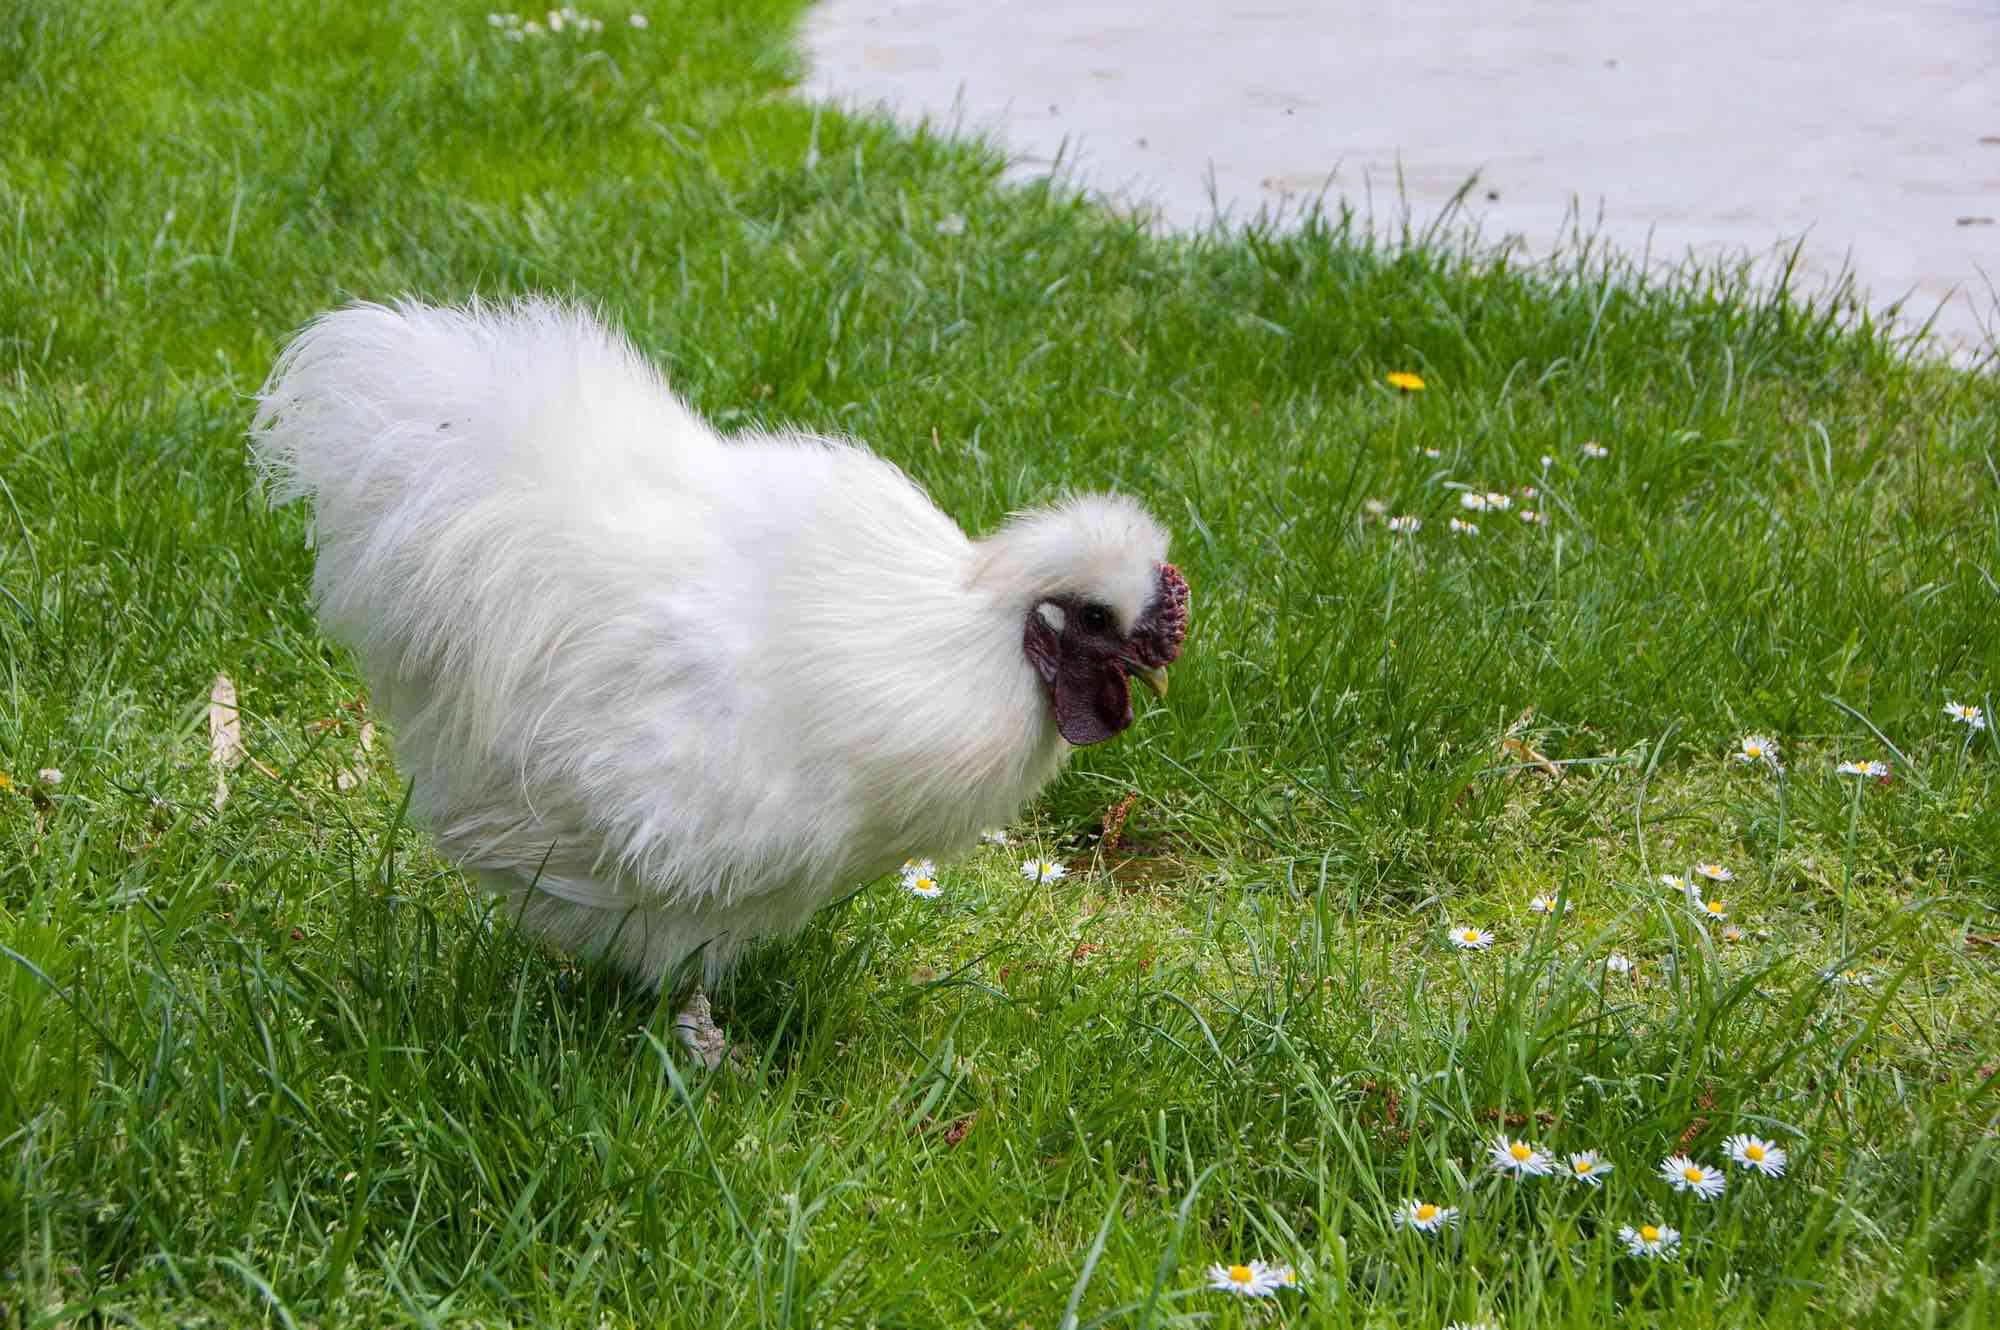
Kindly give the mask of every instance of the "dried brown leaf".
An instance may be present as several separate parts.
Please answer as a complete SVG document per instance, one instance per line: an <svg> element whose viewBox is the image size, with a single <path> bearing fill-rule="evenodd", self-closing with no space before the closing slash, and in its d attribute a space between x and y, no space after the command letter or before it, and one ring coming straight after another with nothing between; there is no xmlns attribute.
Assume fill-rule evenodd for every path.
<svg viewBox="0 0 2000 1330"><path fill-rule="evenodd" d="M240 731L240 716L235 685L226 673L218 673L212 685L208 719L210 747L210 761L216 772L216 787L212 801L219 810L228 799L227 773L241 761L244 755Z"/></svg>
<svg viewBox="0 0 2000 1330"><path fill-rule="evenodd" d="M1502 737L1501 747L1504 752L1526 766L1531 766L1556 779L1562 778L1562 770L1549 759L1520 740L1510 737Z"/></svg>
<svg viewBox="0 0 2000 1330"><path fill-rule="evenodd" d="M1117 849L1120 845L1124 827L1131 810L1139 798L1138 791L1131 791L1104 812L1102 823L1102 845L1108 849Z"/></svg>

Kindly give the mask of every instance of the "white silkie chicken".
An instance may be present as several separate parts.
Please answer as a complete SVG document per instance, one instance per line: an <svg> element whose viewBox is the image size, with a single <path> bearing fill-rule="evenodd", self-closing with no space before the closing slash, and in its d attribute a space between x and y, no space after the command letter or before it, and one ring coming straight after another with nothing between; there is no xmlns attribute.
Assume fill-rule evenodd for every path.
<svg viewBox="0 0 2000 1330"><path fill-rule="evenodd" d="M1132 500L1096 494L1020 515L974 542L896 467L854 444L796 432L721 437L677 397L625 339L568 305L531 299L507 308L360 305L321 316L286 349L263 390L251 437L271 501L311 500L320 621L359 652L410 783L412 812L445 851L535 932L659 985L697 954L711 985L749 943L795 930L832 897L913 857L950 855L1008 820L1059 770L1072 747L1107 740L1132 722L1128 676L1164 691L1188 624L1188 584L1165 559L1168 535ZM682 1038L711 1065L725 1048L698 988L676 1023Z"/></svg>

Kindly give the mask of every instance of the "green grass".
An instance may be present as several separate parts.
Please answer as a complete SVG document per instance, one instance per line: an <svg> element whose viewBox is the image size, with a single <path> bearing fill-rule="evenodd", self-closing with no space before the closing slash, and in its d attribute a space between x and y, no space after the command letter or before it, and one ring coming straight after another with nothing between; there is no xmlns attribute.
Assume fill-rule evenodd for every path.
<svg viewBox="0 0 2000 1330"><path fill-rule="evenodd" d="M1439 243L1380 245L1336 209L1296 227L1165 240L1051 189L1001 190L990 150L844 117L791 99L798 0L690 0L584 41L502 42L476 6L17 4L0 9L0 772L0 1325L1266 1325L1988 1326L2000 1320L2000 837L1994 744L1940 714L2000 695L2000 386L1714 268L1652 280L1586 252L1536 272ZM1170 702L1073 767L1002 850L948 867L937 903L876 883L749 964L718 1009L757 1060L751 1073L699 1076L663 1055L668 1016L650 999L520 939L401 820L392 739L364 751L358 671L313 628L301 515L256 503L242 450L251 394L291 331L349 297L497 295L573 291L601 305L724 425L787 421L869 439L973 529L1072 485L1127 488L1173 525L1197 620ZM1784 1181L1731 1180L1715 1205L1668 1195L1652 1169L1682 1143L1708 1161L1741 1129L1792 1150ZM1602 1189L1495 1179L1483 1147L1505 1125L1561 1151L1601 1147L1618 1167ZM217 810L202 715L218 670L239 684L251 757ZM1295 1263L1305 1287L1270 1307L1200 1290L1206 1263L1256 1257ZM1702 856L1730 864L1734 944L1654 882ZM1449 533L1457 492L1531 483L1548 525L1487 513L1476 539ZM1653 1217L1685 1231L1685 1253L1659 1265L1619 1256L1615 1230ZM1462 1207L1440 1240L1395 1231L1389 1207L1409 1195ZM1787 777L1725 760L1750 730L1779 736ZM1038 888L1012 871L1031 848L1062 856L1072 875ZM1843 756L1891 760L1895 779L1859 789L1831 771ZM1530 709L1520 737L1566 772L1523 771L1500 737ZM1492 951L1459 953L1444 928L1467 920L1497 929ZM1139 795L1119 846L1093 835L1127 791ZM1368 516L1368 500L1425 520L1407 539ZM1431 387L1400 399L1381 380L1401 368ZM1542 889L1563 893L1559 919L1526 911Z"/></svg>

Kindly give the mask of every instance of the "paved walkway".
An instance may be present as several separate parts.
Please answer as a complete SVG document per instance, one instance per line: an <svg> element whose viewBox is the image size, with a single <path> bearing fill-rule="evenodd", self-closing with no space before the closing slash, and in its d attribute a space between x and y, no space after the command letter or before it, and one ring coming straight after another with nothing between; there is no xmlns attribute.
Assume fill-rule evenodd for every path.
<svg viewBox="0 0 2000 1330"><path fill-rule="evenodd" d="M1403 197L1416 222L1432 219L1469 175L1480 179L1468 202L1486 241L1516 237L1532 254L1548 254L1577 215L1620 248L1658 258L1771 253L1803 237L1806 281L1821 284L1849 262L1874 308L1903 297L1917 321L1939 308L1939 333L1960 352L1993 339L2000 315L2000 0L1731 0L1362 4L1352 0L1170 0L823 0L807 21L808 94L995 133L1022 172L1046 171L1059 152L1076 164L1081 182L1116 199L1151 201L1169 226L1194 226L1220 211L1234 219L1332 187L1388 226L1400 218Z"/></svg>

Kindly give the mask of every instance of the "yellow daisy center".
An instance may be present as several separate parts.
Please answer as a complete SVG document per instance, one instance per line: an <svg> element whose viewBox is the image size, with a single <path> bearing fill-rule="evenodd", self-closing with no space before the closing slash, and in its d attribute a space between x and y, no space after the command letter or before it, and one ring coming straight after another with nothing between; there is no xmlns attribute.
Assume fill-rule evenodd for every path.
<svg viewBox="0 0 2000 1330"><path fill-rule="evenodd" d="M1764 751L1761 745L1753 744L1746 744L1744 750L1747 755L1754 758L1762 756Z"/></svg>
<svg viewBox="0 0 2000 1330"><path fill-rule="evenodd" d="M1461 935L1463 939L1468 942L1477 942L1479 935L1476 930L1468 929L1463 931Z"/></svg>
<svg viewBox="0 0 2000 1330"><path fill-rule="evenodd" d="M918 877L914 884L917 889L925 891L932 889L935 885L935 881L929 877Z"/></svg>
<svg viewBox="0 0 2000 1330"><path fill-rule="evenodd" d="M1594 1167L1593 1162L1587 1159L1578 1159L1573 1166L1577 1174L1586 1174L1592 1171Z"/></svg>
<svg viewBox="0 0 2000 1330"><path fill-rule="evenodd" d="M1648 1243L1654 1243L1659 1241L1661 1234L1659 1228L1649 1224L1641 1227L1639 1231L1642 1239Z"/></svg>
<svg viewBox="0 0 2000 1330"><path fill-rule="evenodd" d="M1754 1162L1762 1162L1767 1154L1762 1146L1753 1143L1745 1146L1743 1153L1746 1158Z"/></svg>
<svg viewBox="0 0 2000 1330"><path fill-rule="evenodd" d="M1415 1209L1415 1216L1417 1220L1425 1222L1433 1220L1439 1212L1438 1206L1428 1203L1422 1203Z"/></svg>
<svg viewBox="0 0 2000 1330"><path fill-rule="evenodd" d="M1697 1167L1691 1166L1682 1170L1684 1178L1691 1183L1699 1183L1705 1178L1704 1171Z"/></svg>
<svg viewBox="0 0 2000 1330"><path fill-rule="evenodd" d="M1237 1283L1249 1283L1252 1279L1252 1272L1249 1267L1238 1264L1229 1266L1228 1274L1231 1281Z"/></svg>
<svg viewBox="0 0 2000 1330"><path fill-rule="evenodd" d="M1524 1161L1531 1157L1532 1152L1530 1148L1521 1143L1516 1142L1509 1145L1508 1152L1515 1161Z"/></svg>

